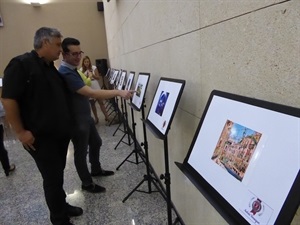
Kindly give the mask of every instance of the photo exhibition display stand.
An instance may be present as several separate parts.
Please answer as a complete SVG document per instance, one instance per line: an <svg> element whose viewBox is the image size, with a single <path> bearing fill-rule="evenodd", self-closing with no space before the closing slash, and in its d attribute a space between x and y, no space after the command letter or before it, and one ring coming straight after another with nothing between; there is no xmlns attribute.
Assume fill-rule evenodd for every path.
<svg viewBox="0 0 300 225"><path fill-rule="evenodd" d="M106 90L109 89L106 84L106 81L107 83L109 77L111 73L111 68L108 68L105 75L104 74L103 76L101 72L102 82L101 90L102 89ZM98 71L100 71L100 70L97 66Z"/></svg>
<svg viewBox="0 0 300 225"><path fill-rule="evenodd" d="M115 120L119 122L121 117L119 108L118 103L118 98L116 97L108 100L109 102L110 103L108 109L107 107L108 116L110 116L113 112L114 114L113 119L110 120L109 126L113 124ZM118 77L120 73L120 70L112 69L110 69L110 73L107 75L109 75L107 79L108 79L108 85L107 85L109 89L115 89L116 85L116 82Z"/></svg>
<svg viewBox="0 0 300 225"><path fill-rule="evenodd" d="M138 147L136 136L136 125L134 117L133 107L129 103L131 110L132 129L132 131L131 133L134 145L134 148L130 154L120 163L116 169L117 170L127 161L131 163L138 164L142 162L143 161L139 161L139 157L138 159L139 155L144 162L142 155L141 156L141 151ZM131 71L129 74L127 81L126 80L125 90L131 90L135 74L135 72ZM135 157L135 161L131 161L130 158L134 153ZM128 127L128 132L130 132L129 125ZM126 101L124 101L124 104L126 104Z"/></svg>
<svg viewBox="0 0 300 225"><path fill-rule="evenodd" d="M145 162L143 155L142 156L141 151L138 147L138 143L136 137L136 125L134 117L133 107L130 104L131 110L132 128L132 137L134 145L134 148L130 154L120 163L116 169L116 170L120 170L119 169L126 161L131 163L138 164L142 162L140 161L139 160L139 156ZM135 161L131 161L130 158L134 153L135 157Z"/></svg>
<svg viewBox="0 0 300 225"><path fill-rule="evenodd" d="M113 132L113 136L115 135L118 130L120 130L124 133L123 135L117 144L114 149L116 150L116 149L119 145L121 142L129 146L133 145L132 144L129 132L128 118L128 114L126 104L126 99L121 98L121 118L121 122L114 133ZM120 90L125 89L122 87L125 87L124 83L125 83L127 71L126 70L122 70L119 81L118 82L117 89ZM123 141L123 140L126 135L127 137L127 142ZM123 130L120 129L120 128L123 123Z"/></svg>
<svg viewBox="0 0 300 225"><path fill-rule="evenodd" d="M146 120L143 121L146 125L157 138L164 141L164 147L165 169L165 174L161 175L161 179L164 179L166 187L167 214L168 216L168 225L173 224L172 215L172 208L174 208L175 212L178 216L175 221L174 224L178 222L183 223L181 219L173 206L171 199L171 179L169 169L169 159L168 138L167 136L174 116L177 108L185 85L185 81L183 80L167 78L162 77L160 80L157 88Z"/></svg>
<svg viewBox="0 0 300 225"><path fill-rule="evenodd" d="M175 162L178 167L190 180L229 224L244 225L255 225L259 224L266 225L279 225L291 223L300 203L300 177L299 173L300 165L300 109L220 91L215 90L211 93L186 157L182 163Z"/></svg>
<svg viewBox="0 0 300 225"><path fill-rule="evenodd" d="M135 142L135 149L131 153L118 167L117 169L126 161L132 162L127 159L133 154L135 154L136 159L136 163L139 155L146 165L146 174L141 182L123 199L123 203L136 191L150 194L150 193L159 191L165 198L164 193L163 193L157 183L157 179L151 175L149 159L148 150L148 145L146 129L144 122L143 124L143 130L144 142L140 145L144 147L145 154L142 153L141 149L139 149L137 145L137 141L135 136L133 138ZM135 128L134 115L133 110L140 111L142 115L142 120L146 119L145 118L145 114L144 110L145 106L145 95L149 81L150 77L150 73L139 73L139 75L136 83L135 92L132 99L130 106L131 106L132 119L133 123L133 134L135 135ZM148 191L142 191L137 189L146 181L148 185ZM156 187L157 191L152 191L151 182Z"/></svg>
<svg viewBox="0 0 300 225"><path fill-rule="evenodd" d="M143 178L141 182L124 198L122 202L124 202L136 191L144 193L150 194L154 192L160 192L160 193L166 201L166 196L161 187L159 187L159 185L158 181L155 177L151 175L152 171L151 171L149 159L148 144L147 138L146 127L144 123L143 124L143 129L144 141L141 145L144 149L145 153L143 156L141 151L138 151L139 156L140 155L144 162L146 167L146 173ZM148 190L146 191L141 190L137 189L145 182L147 182ZM145 114L144 110L145 106L143 103L141 109L142 116L142 120L146 119L145 118ZM156 187L156 191L153 191L152 188L151 184L152 184Z"/></svg>
<svg viewBox="0 0 300 225"><path fill-rule="evenodd" d="M103 89L108 90L113 89L111 83L110 85L110 80L114 72L114 69L112 68L108 68L107 72L105 76L103 76L103 86L100 88ZM105 107L108 114L109 117L114 111L114 107L113 104L114 100L112 99L106 99L104 100L105 104Z"/></svg>
<svg viewBox="0 0 300 225"><path fill-rule="evenodd" d="M118 126L113 134L113 136L115 135L118 130L125 132L124 114L124 107L123 102L121 97L121 110L120 112L119 105L119 97L116 97L114 98L117 106L118 112L119 125ZM113 75L110 81L110 82L113 86L113 89L118 89L119 85L120 78L123 72L122 70L116 70ZM120 128L123 123L124 126L124 130L121 130ZM115 148L116 150L116 147Z"/></svg>

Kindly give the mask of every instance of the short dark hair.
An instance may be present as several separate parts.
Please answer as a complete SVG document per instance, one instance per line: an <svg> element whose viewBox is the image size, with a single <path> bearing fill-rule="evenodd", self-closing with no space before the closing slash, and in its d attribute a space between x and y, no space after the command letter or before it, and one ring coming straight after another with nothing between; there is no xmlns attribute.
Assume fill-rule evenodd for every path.
<svg viewBox="0 0 300 225"><path fill-rule="evenodd" d="M70 51L68 48L70 45L74 45L76 46L80 45L80 41L74 38L68 37L66 38L62 41L62 49L64 53L66 53Z"/></svg>

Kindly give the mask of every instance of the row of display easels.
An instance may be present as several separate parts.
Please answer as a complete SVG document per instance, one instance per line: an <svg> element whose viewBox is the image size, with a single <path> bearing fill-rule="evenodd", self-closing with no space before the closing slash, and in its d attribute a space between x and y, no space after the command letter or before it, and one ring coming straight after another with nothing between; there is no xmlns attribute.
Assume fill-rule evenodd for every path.
<svg viewBox="0 0 300 225"><path fill-rule="evenodd" d="M299 154L299 145L297 145L299 138L299 121L300 109L215 90L211 94L207 104L188 153L183 163L175 162L178 167L192 182L229 224L253 224L257 224L257 220L275 220L267 224L290 224L300 204L300 197L299 193L300 183L299 161L297 161ZM145 154L136 146L130 157L133 153L141 157L146 165L146 174L141 182L124 198L123 203L146 181L148 185L148 193L152 193L151 185L154 184L161 193L167 202L168 224L183 223L171 201L171 178L169 168L169 157L168 134L172 120L184 87L185 81L166 78L161 78L154 97L147 118L144 113L145 103L144 97L141 107L144 137L144 141L141 145L145 149ZM256 127L255 135L243 133L243 138L251 138L256 146L262 133L270 139L277 140L279 136L287 138L280 138L280 148L277 141L260 142L263 147L257 150L260 154L265 154L265 157L256 157L260 164L264 166L264 175L258 167L256 173L252 173L254 179L266 184L260 185L259 194L265 199L269 196L281 196L283 200L281 205L278 205L278 200L271 201L267 204L250 192L252 188L258 191L254 182L245 188L245 183L237 182L231 177L232 173L226 170L215 172L215 165L206 161L211 162L212 157L198 157L204 155L211 154L211 148L199 148L208 141L205 135L211 130L219 130L231 127L232 121L226 126L228 118L239 123ZM155 137L163 141L164 147L165 173L159 177L165 181L165 190L157 178L153 177L149 160L146 127L153 133ZM144 96L147 85L147 81L138 79L135 90L138 90L139 96ZM275 171L285 177L284 181L276 179L266 179L265 173L274 174ZM282 181L289 189L286 193L272 187L282 185ZM249 199L242 210L236 198ZM216 182L229 176L225 186ZM269 216L264 215L256 213L265 208ZM172 208L178 216L173 223L172 216ZM278 168L278 161L286 162L286 166ZM131 102L131 109L136 105L134 97ZM277 153L272 155L277 158L270 160L270 152ZM273 208L279 208L278 212L267 210ZM243 125L245 131L252 128ZM247 214L240 212L248 212L252 213L250 218ZM286 174L295 174L287 179ZM284 132L279 131L290 131L286 137ZM134 130L133 138L137 144ZM133 117L134 111L130 110ZM216 143L219 143L216 135ZM220 107L223 112L220 114ZM250 154L245 154L247 158ZM270 191L275 194L270 195ZM253 144L250 149L253 150Z"/></svg>
<svg viewBox="0 0 300 225"><path fill-rule="evenodd" d="M136 191L145 193L150 194L154 192L159 192L165 200L167 204L168 225L179 223L184 224L181 219L177 217L173 224L172 220L172 209L173 207L171 199L171 181L169 169L168 142L167 136L163 137L155 134L155 136L164 142L164 147L165 169L165 173L160 176L160 179L165 181L166 188L164 189L160 184L157 178L155 177L150 165L148 149L147 132L146 125L147 127L147 121L145 118L145 113L144 109L145 105L143 102L141 109L143 132L144 140L141 144L144 149L144 155L138 147L134 149L129 156L125 158L125 160L117 167L117 171L126 161L133 162L128 160L132 154L136 153L136 161L138 156L140 156L145 164L146 168L146 173L141 181L137 185L122 201L123 203ZM139 190L140 186L144 184L146 182L148 189L147 191ZM132 111L131 111L134 116L133 112L134 106L130 105ZM151 189L153 184L156 189L155 190ZM135 141L136 139L134 136L133 138ZM149 127L151 130L150 126Z"/></svg>
<svg viewBox="0 0 300 225"><path fill-rule="evenodd" d="M117 170L135 153L137 165L137 156L141 157L146 166L146 173L141 181L137 185L123 200L124 202L136 191L147 193L160 192L162 196L166 201L167 205L167 209L168 225L175 224L184 224L183 222L171 201L171 178L169 168L169 159L168 132L177 107L184 88L185 82L184 80L165 78L161 78L159 83L147 117L145 117L145 98L143 97L142 104L135 105L134 96L130 105L131 108L133 136L132 138L135 145L134 149L117 168ZM160 179L165 181L165 189L161 184L158 179L154 176L154 172L150 165L149 159L148 146L146 127L153 133L155 137L163 141L164 145L165 174L160 175ZM141 111L144 140L141 144L144 149L144 155L140 148L138 148L135 132L134 111ZM149 76L147 73L148 79L141 79L140 83L138 78L136 89L140 87L147 87ZM143 183L147 183L148 191L142 191L138 189ZM172 208L177 216L173 223L172 214ZM145 95L145 88L144 90L140 90L139 97ZM151 185L155 186L156 190L154 192ZM145 74L141 75L145 77ZM127 119L123 121L129 121Z"/></svg>

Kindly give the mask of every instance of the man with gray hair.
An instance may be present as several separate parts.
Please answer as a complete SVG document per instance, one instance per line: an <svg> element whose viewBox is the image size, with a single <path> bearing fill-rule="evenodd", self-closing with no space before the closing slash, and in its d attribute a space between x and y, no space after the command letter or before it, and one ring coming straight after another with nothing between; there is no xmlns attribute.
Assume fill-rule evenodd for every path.
<svg viewBox="0 0 300 225"><path fill-rule="evenodd" d="M23 146L34 159L43 179L43 185L46 202L50 211L50 219L53 225L72 225L69 217L82 215L83 211L81 208L69 205L66 201L66 195L63 188L64 170L66 163L66 157L71 135L73 121L72 112L70 105L70 97L64 82L54 65L53 61L58 59L61 52L61 42L62 36L58 29L43 27L36 31L34 38L34 49L30 52L13 58L9 63L4 71L2 97L2 102L6 113L6 117Z"/></svg>

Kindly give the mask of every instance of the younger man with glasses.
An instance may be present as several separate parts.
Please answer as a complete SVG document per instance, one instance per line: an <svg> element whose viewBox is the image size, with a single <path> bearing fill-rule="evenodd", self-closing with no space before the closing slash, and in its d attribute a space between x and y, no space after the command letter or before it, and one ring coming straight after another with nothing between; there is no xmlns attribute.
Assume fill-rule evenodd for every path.
<svg viewBox="0 0 300 225"><path fill-rule="evenodd" d="M102 142L97 130L91 114L89 98L102 99L107 99L119 96L128 99L132 97L133 91L117 90L95 90L84 84L83 80L77 71L77 68L80 64L82 53L80 46L80 42L74 38L65 38L62 43L63 56L63 60L59 68L59 72L62 74L63 78L66 82L69 89L72 93L72 104L75 117L75 124L74 133L72 140L74 147L74 154L75 166L82 183L82 189L92 193L105 192L106 189L94 183L91 176L109 176L115 173L112 171L107 171L102 169L99 161L100 149ZM87 149L89 149L89 161L91 164L91 173L89 172L86 159L87 153Z"/></svg>

